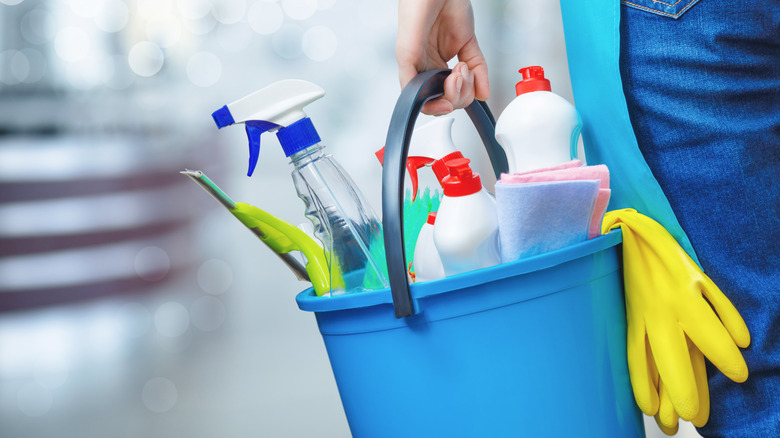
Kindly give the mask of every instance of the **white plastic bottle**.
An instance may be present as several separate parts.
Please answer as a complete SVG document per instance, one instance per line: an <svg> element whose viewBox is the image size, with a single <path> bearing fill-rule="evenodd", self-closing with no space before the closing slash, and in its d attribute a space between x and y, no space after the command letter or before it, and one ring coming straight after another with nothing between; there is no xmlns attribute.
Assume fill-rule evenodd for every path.
<svg viewBox="0 0 780 438"><path fill-rule="evenodd" d="M462 153L456 149L452 139L451 131L455 119L451 117L438 117L426 124L414 130L408 151L406 167L412 184L412 198L415 199L418 188L418 179L417 170L425 166L430 166L440 184L444 178L449 174L446 167L445 162L456 158L463 158ZM375 153L379 161L383 164L384 147Z"/></svg>
<svg viewBox="0 0 780 438"><path fill-rule="evenodd" d="M500 255L498 245L498 224L495 200L482 186L479 174L473 173L469 165L470 160L463 158L447 161L450 174L443 182L444 196L439 207L434 228L434 242L439 253L444 271L447 276L492 266L500 263Z"/></svg>
<svg viewBox="0 0 780 438"><path fill-rule="evenodd" d="M504 148L508 161L510 174L554 166L571 160L577 157L577 144L582 126L581 118L575 108L565 99L551 92L550 81L545 79L543 69L539 65L519 69L524 79L516 84L517 97L506 107L497 121L495 130L497 142ZM584 162L584 157L578 157Z"/></svg>
<svg viewBox="0 0 780 438"><path fill-rule="evenodd" d="M415 246L413 259L415 276L415 282L421 282L433 280L441 278L445 276L441 260L433 239L433 235L437 212L433 212L428 215L426 224L424 224L418 236Z"/></svg>

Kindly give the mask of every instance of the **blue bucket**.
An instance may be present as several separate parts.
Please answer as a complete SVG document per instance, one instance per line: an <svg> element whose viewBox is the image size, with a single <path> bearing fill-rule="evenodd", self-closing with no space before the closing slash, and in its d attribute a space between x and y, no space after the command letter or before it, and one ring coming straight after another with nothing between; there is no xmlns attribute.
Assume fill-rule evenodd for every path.
<svg viewBox="0 0 780 438"><path fill-rule="evenodd" d="M404 89L394 114L385 150L383 207L385 239L391 288L331 297L317 297L311 288L296 297L300 309L314 312L327 350L351 432L354 437L613 437L645 437L642 417L633 399L626 361L626 325L619 252L621 232L614 232L564 249L513 262L424 283L409 285L405 270L399 196L410 132L422 103L441 92L446 69L421 74ZM504 155L493 150L492 117L484 104L475 102L467 110L484 141L497 174L506 167ZM407 124L399 128L398 120L406 120ZM399 138L392 138L394 130L401 133Z"/></svg>

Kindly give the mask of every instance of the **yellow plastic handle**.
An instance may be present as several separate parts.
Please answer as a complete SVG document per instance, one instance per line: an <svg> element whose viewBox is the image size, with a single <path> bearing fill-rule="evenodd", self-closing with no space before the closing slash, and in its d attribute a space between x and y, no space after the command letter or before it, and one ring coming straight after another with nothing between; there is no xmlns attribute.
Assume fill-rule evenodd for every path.
<svg viewBox="0 0 780 438"><path fill-rule="evenodd" d="M258 228L264 236L260 238L276 253L282 254L297 250L302 252L307 259L306 270L316 294L321 296L330 291L330 279L328 266L323 249L308 235L293 225L258 208L248 204L237 202L235 208L230 212L248 228Z"/></svg>

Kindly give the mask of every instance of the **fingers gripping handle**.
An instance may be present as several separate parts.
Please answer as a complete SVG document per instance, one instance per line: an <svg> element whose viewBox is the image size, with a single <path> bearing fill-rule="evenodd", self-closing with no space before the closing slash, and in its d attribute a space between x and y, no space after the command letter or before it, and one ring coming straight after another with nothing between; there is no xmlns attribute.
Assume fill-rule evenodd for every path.
<svg viewBox="0 0 780 438"><path fill-rule="evenodd" d="M405 86L397 102L391 119L385 146L383 173L382 203L384 239L390 285L397 319L416 314L407 275L403 235L403 189L405 166L411 137L417 117L424 103L443 94L445 80L450 72L447 68L422 72ZM504 151L495 139L494 130L495 120L485 102L474 100L466 109L484 144L496 176L508 171L508 164Z"/></svg>

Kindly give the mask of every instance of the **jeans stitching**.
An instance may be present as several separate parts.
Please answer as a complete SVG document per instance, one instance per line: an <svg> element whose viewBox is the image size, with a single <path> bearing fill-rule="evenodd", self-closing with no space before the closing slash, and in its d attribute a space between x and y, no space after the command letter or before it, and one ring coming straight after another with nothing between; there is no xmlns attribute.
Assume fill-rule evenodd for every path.
<svg viewBox="0 0 780 438"><path fill-rule="evenodd" d="M633 6L647 11L656 13L674 18L679 17L680 13L676 15L672 14L662 11L650 8L649 7L632 3L626 0L622 0L621 3ZM698 0L692 0L683 7L681 11L685 11L691 4ZM663 2L652 0L657 3L663 3ZM678 0L676 4L683 0Z"/></svg>
<svg viewBox="0 0 780 438"><path fill-rule="evenodd" d="M667 6L672 7L676 5L682 1L683 0L677 0L675 3L671 4L667 3L657 0L650 0L654 2L654 3L658 3L663 4Z"/></svg>

